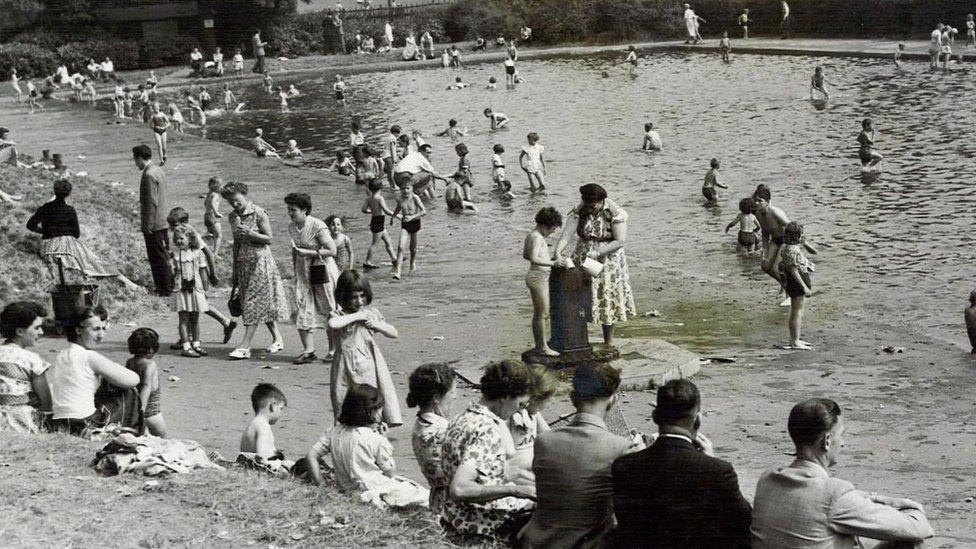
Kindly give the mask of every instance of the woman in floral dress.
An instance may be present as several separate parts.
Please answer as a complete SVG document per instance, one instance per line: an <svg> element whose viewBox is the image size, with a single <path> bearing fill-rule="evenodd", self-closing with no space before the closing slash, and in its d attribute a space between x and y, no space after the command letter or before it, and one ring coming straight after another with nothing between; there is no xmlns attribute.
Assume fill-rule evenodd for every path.
<svg viewBox="0 0 976 549"><path fill-rule="evenodd" d="M295 321L303 346L303 351L292 363L300 365L317 360L313 331L323 325L318 318L327 316L336 309L334 296L335 284L339 274L335 259L337 247L325 223L317 218L310 216L311 200L307 194L293 192L284 198L290 218L289 233L293 244L292 253L294 270L296 315ZM311 274L313 267L325 270L325 280L313 283ZM329 354L326 360L330 360L334 349L332 332L328 330Z"/></svg>
<svg viewBox="0 0 976 549"><path fill-rule="evenodd" d="M485 538L504 541L510 540L528 520L534 507L535 487L532 483L517 484L506 476L506 461L515 454L515 447L505 422L526 405L530 398L531 387L528 370L525 365L515 360L489 364L480 382L483 397L449 422L444 437L441 460L444 478L448 481L448 496L441 507L439 520L449 533L466 538Z"/></svg>
<svg viewBox="0 0 976 549"><path fill-rule="evenodd" d="M265 210L253 204L247 197L248 188L244 183L231 181L222 187L220 193L233 209L227 218L234 232L233 253L233 291L239 297L242 309L242 318L246 329L242 342L228 357L232 360L241 360L251 358L250 346L259 323L265 323L272 335L273 341L267 352L276 353L283 349L283 342L277 323L288 319L290 315L288 302L280 272L271 252L272 233L269 219Z"/></svg>
<svg viewBox="0 0 976 549"><path fill-rule="evenodd" d="M592 301L588 321L600 323L603 329L604 340L607 345L613 345L613 326L637 314L624 250L626 237L628 213L608 198L604 188L596 184L587 184L580 188L582 202L567 215L562 235L556 247L556 255L564 260L560 262L565 265L564 252L573 236L578 236L578 242L570 257L574 265L579 268L588 257L604 264L601 272L592 278Z"/></svg>
<svg viewBox="0 0 976 549"><path fill-rule="evenodd" d="M422 473L429 484L430 490L429 508L435 513L439 514L448 493L448 481L444 478L442 464L442 447L448 424L448 419L455 396L455 376L453 370L444 363L421 364L409 377L409 392L406 398L408 407L419 407L418 414L412 434L412 448Z"/></svg>

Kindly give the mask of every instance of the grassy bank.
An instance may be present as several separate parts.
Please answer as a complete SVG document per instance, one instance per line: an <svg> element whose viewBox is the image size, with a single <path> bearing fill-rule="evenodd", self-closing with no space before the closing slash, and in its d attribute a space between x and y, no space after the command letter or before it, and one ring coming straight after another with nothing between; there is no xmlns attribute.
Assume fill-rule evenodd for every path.
<svg viewBox="0 0 976 549"><path fill-rule="evenodd" d="M102 477L88 466L101 444L62 435L16 436L0 434L0 464L5 474L0 486L0 508L4 547L205 547L280 546L303 547L452 547L444 541L440 528L426 510L387 512L354 501L332 488L321 488L289 480L276 480L260 474L231 469L201 471L160 479L157 487L146 486L147 477L137 476ZM321 517L331 517L347 524L340 529L321 524Z"/></svg>
<svg viewBox="0 0 976 549"><path fill-rule="evenodd" d="M21 203L4 205L0 211L0 278L0 304L18 300L34 300L50 307L49 289L56 281L39 255L41 236L27 230L26 222L39 206L53 198L52 185L57 178L52 172L16 168L0 165L0 188L9 193L23 196ZM85 177L71 177L74 189L69 201L77 211L82 232L81 239L98 257L140 285L151 287L151 278L145 258L145 249L139 230L137 195L120 185L114 185ZM162 308L164 303L143 293L127 290L116 281L106 281L101 284L101 300L117 319L129 319Z"/></svg>

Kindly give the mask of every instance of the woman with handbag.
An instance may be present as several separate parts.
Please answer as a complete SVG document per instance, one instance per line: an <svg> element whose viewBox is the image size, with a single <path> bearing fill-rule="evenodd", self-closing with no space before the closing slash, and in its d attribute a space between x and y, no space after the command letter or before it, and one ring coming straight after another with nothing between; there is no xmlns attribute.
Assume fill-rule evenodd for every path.
<svg viewBox="0 0 976 549"><path fill-rule="evenodd" d="M578 236L577 243L570 256L572 263L592 277L590 310L586 320L602 324L605 345L613 345L613 325L637 315L624 249L627 231L628 213L608 197L606 190L602 186L591 183L580 187L581 203L567 215L562 234L555 249L558 265L563 266L567 264L565 253L573 236Z"/></svg>
<svg viewBox="0 0 976 549"><path fill-rule="evenodd" d="M291 193L284 198L290 219L289 232L292 242L292 254L294 270L296 314L295 321L304 350L292 363L299 365L317 361L314 340L314 330L323 327L320 317L328 317L335 308L334 289L339 273L334 257L338 250L325 222L311 216L311 198L305 193ZM329 354L325 361L331 360L334 348L332 330L327 330L329 341Z"/></svg>
<svg viewBox="0 0 976 549"><path fill-rule="evenodd" d="M230 360L242 360L251 358L251 343L260 322L266 324L273 337L273 343L266 349L269 354L283 351L283 341L277 323L288 319L290 315L287 297L279 270L271 251L272 233L269 219L265 210L253 204L247 197L248 189L243 182L230 181L221 188L220 194L234 210L227 216L234 233L233 250L233 287L228 305L232 313L239 312L245 326L245 332L241 345L229 354Z"/></svg>

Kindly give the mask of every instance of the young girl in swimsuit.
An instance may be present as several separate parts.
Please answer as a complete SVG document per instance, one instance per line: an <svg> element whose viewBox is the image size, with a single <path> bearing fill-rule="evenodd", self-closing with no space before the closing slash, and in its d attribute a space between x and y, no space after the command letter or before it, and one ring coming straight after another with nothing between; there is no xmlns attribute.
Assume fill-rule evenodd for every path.
<svg viewBox="0 0 976 549"><path fill-rule="evenodd" d="M138 374L140 379L138 387L140 402L140 406L144 416L145 428L151 435L166 438L166 425L160 407L160 385L157 365L153 359L159 348L159 337L156 331L149 328L139 328L132 332L128 340L128 350L134 356L125 363L126 368Z"/></svg>
<svg viewBox="0 0 976 549"><path fill-rule="evenodd" d="M824 78L823 70L823 66L816 66L814 75L811 80L811 85L810 89L811 95L811 99L815 99L813 92L818 91L823 94L825 100L829 99L829 94L826 89L826 82Z"/></svg>
<svg viewBox="0 0 976 549"><path fill-rule="evenodd" d="M153 131L159 155L161 159L160 164L161 166L165 164L167 156L167 131L170 126L169 118L165 113L161 112L160 107L158 103L152 103L151 110L150 125Z"/></svg>

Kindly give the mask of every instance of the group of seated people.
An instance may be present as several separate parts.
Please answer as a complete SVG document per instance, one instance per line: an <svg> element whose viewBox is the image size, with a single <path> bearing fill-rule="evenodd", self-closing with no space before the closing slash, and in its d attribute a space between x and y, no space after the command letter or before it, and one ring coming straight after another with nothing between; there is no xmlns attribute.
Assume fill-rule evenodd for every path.
<svg viewBox="0 0 976 549"><path fill-rule="evenodd" d="M554 378L543 368L512 361L490 363L480 381L481 398L452 417L457 375L445 364L423 364L410 375L407 404L419 408L411 442L429 489L398 475L382 418L382 397L375 387L355 384L348 390L335 426L329 429L292 470L319 484L330 470L339 488L382 507L429 505L450 538L458 541L493 540L529 547L714 548L859 548L861 537L885 542L877 547L911 547L934 534L920 503L856 490L851 483L831 476L830 469L839 459L846 429L839 405L820 397L799 402L791 411L786 425L796 450L792 463L766 471L759 480L753 506L742 496L733 466L713 456L713 445L701 430L701 397L695 384L682 378L659 387L653 417L659 432L653 438L612 434L604 420L619 398L620 371L605 363L580 363L573 374L571 399L576 411L567 425L550 430L540 411L556 390ZM40 336L46 310L34 302L14 302L0 310L0 430L36 433L43 427L81 435L96 425L104 411L96 402L102 381L124 391L140 385L140 375L96 352L105 330L106 313L98 308L84 309L66 330L68 344L49 364L30 349ZM277 454L271 429L284 411L285 395L271 384L259 384L251 395L255 416L242 437L241 450L268 459Z"/></svg>

